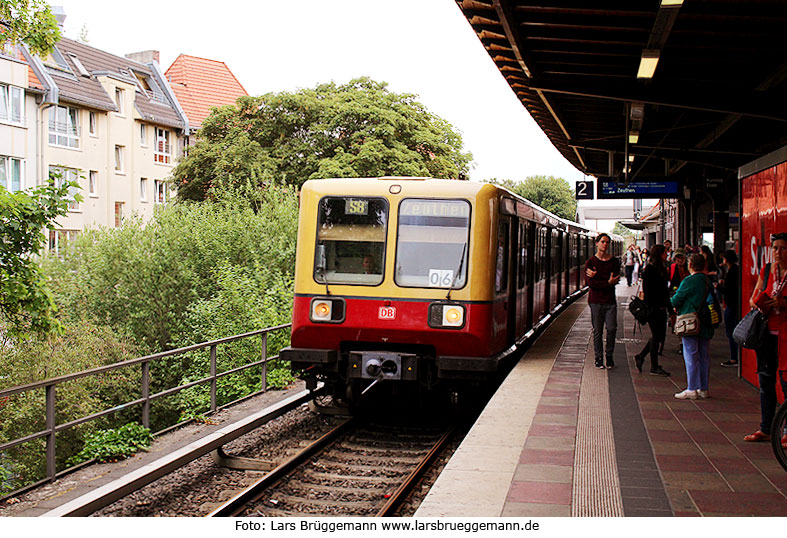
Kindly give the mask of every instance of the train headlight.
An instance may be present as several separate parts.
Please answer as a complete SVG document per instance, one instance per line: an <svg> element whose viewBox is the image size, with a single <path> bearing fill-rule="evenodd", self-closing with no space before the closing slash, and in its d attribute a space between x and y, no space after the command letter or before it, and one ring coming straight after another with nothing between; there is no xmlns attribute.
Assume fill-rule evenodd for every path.
<svg viewBox="0 0 787 538"><path fill-rule="evenodd" d="M464 309L460 306L455 306L443 306L443 326L449 326L454 327L462 325L464 320Z"/></svg>
<svg viewBox="0 0 787 538"><path fill-rule="evenodd" d="M310 319L312 322L335 323L341 323L344 319L344 299L322 298L316 298L312 300L310 310Z"/></svg>
<svg viewBox="0 0 787 538"><path fill-rule="evenodd" d="M429 314L429 326L435 328L463 328L465 321L465 306L457 304L434 303L430 305Z"/></svg>
<svg viewBox="0 0 787 538"><path fill-rule="evenodd" d="M332 306L330 301L320 300L312 303L312 321L326 321L331 319L331 314Z"/></svg>

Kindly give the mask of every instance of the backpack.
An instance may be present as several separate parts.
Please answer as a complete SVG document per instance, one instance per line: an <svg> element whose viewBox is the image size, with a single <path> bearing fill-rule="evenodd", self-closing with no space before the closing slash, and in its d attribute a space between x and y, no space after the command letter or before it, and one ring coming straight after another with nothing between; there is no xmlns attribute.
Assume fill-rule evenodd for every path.
<svg viewBox="0 0 787 538"><path fill-rule="evenodd" d="M705 300L700 306L697 311L700 323L703 326L710 327L715 329L721 324L721 312L720 303L716 291L706 276L705 284L709 288L709 292Z"/></svg>

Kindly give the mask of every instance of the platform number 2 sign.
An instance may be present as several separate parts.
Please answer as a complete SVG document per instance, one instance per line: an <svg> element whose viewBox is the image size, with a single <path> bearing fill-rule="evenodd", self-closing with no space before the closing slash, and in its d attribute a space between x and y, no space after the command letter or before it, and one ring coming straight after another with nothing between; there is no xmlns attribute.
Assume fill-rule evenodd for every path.
<svg viewBox="0 0 787 538"><path fill-rule="evenodd" d="M594 199L593 186L593 181L576 181L576 187L575 198L578 200L590 200Z"/></svg>

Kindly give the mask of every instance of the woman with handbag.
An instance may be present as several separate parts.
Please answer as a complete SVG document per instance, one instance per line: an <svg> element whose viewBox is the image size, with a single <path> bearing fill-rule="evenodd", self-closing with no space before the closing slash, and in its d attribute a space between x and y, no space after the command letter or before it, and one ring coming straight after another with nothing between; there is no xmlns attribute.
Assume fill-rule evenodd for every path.
<svg viewBox="0 0 787 538"><path fill-rule="evenodd" d="M697 311L706 304L709 295L712 289L712 285L704 273L706 266L706 259L701 254L693 254L689 260L689 268L690 276L682 280L681 284L671 300L671 304L678 311L679 317L676 323L676 333L682 336L683 352L687 375L687 389L675 394L675 398L694 400L709 397L708 387L710 361L709 352L709 343L714 331L712 326L699 324ZM683 327L681 317L694 329L685 332L681 335L679 327Z"/></svg>
<svg viewBox="0 0 787 538"><path fill-rule="evenodd" d="M654 245L651 250L648 264L642 274L642 281L643 299L650 309L650 315L647 322L651 332L651 337L642 350L635 357L635 365L641 373L646 355L650 354L650 374L665 377L671 375L658 364L658 350L665 340L668 315L672 315L673 309L668 299L668 274L666 266L667 252L663 245Z"/></svg>
<svg viewBox="0 0 787 538"><path fill-rule="evenodd" d="M750 299L750 307L759 309L767 316L768 330L765 336L765 341L756 349L758 379L760 390L761 420L760 428L755 432L744 437L745 442L770 441L771 427L777 404L776 385L779 362L779 351L781 335L787 331L787 280L787 233L778 233L771 236L771 244L773 260L765 277L763 276L764 268L759 276ZM787 439L782 438L783 444Z"/></svg>

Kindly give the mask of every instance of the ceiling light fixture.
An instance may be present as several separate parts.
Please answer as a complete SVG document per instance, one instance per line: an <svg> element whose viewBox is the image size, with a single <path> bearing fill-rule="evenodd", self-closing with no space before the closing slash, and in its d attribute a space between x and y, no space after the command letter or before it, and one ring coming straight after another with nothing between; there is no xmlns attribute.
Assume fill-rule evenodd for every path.
<svg viewBox="0 0 787 538"><path fill-rule="evenodd" d="M639 133L637 132L630 132L628 136L628 140L630 144L637 144L638 142L639 137Z"/></svg>
<svg viewBox="0 0 787 538"><path fill-rule="evenodd" d="M661 0L660 6L665 7L678 7L682 6L683 2L683 0Z"/></svg>
<svg viewBox="0 0 787 538"><path fill-rule="evenodd" d="M649 79L653 77L655 71L659 60L660 51L657 49L647 49L643 50L639 67L637 74L637 78Z"/></svg>

